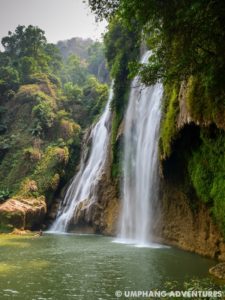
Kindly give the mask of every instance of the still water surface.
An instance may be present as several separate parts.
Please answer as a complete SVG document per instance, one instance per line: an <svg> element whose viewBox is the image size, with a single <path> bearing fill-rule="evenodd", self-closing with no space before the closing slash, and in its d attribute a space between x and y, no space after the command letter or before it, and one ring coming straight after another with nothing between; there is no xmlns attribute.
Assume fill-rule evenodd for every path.
<svg viewBox="0 0 225 300"><path fill-rule="evenodd" d="M208 270L215 262L209 259L173 248L138 248L134 246L114 243L112 238L95 235L76 235L70 234L66 235L46 234L40 237L0 235L0 299L33 299L38 300L51 299L55 300L72 299L82 300L109 299L116 299L115 290L151 290L157 288L162 288L164 282L176 280L180 283L193 277L202 278L208 276Z"/></svg>

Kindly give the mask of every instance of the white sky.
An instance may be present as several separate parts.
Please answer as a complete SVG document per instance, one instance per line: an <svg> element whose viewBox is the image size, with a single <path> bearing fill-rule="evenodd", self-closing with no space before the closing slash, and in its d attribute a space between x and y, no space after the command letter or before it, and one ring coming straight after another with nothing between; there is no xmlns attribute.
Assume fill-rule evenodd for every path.
<svg viewBox="0 0 225 300"><path fill-rule="evenodd" d="M68 39L74 37L81 37L86 38L99 39L104 31L106 26L106 22L96 23L95 20L95 16L91 13L87 4L83 3L83 0L0 0L0 40L7 35L9 30L13 32L18 25L33 25L38 26L45 31L48 42L52 42L54 43L60 40Z"/></svg>

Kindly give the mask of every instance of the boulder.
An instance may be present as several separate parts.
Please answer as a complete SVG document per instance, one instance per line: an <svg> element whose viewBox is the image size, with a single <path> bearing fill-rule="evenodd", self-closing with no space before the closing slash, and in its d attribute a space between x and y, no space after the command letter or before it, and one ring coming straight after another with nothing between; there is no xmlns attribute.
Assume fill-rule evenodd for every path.
<svg viewBox="0 0 225 300"><path fill-rule="evenodd" d="M219 279L223 279L224 281L225 277L225 263L220 263L215 266L209 269L209 273Z"/></svg>
<svg viewBox="0 0 225 300"><path fill-rule="evenodd" d="M0 231L11 231L15 228L20 229L31 229L41 225L46 214L47 209L45 199L43 196L38 198L26 198L28 199L20 198L13 198L8 200L0 205Z"/></svg>

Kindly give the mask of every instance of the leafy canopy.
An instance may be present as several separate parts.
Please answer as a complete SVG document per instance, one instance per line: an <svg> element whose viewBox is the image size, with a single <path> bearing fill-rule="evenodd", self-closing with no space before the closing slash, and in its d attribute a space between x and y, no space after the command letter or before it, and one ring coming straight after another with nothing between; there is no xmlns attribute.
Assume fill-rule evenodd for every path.
<svg viewBox="0 0 225 300"><path fill-rule="evenodd" d="M105 17L110 18L118 14L128 28L133 22L137 26L141 26L145 33L148 45L153 51L153 55L150 59L149 63L146 67L142 67L142 72L143 78L146 83L153 83L159 79L169 80L180 79L184 79L191 75L204 72L207 77L212 75L217 70L224 75L225 65L225 61L224 57L225 47L224 39L225 35L225 2L218 0L209 1L201 0L181 0L183 1L171 0L162 1L156 0L121 0L115 1L91 0L89 3L93 11L101 18Z"/></svg>

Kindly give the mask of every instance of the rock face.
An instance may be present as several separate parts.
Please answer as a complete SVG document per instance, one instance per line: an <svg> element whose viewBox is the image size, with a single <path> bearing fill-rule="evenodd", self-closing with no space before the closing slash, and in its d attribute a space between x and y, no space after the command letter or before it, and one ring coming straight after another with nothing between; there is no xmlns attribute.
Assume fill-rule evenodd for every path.
<svg viewBox="0 0 225 300"><path fill-rule="evenodd" d="M106 174L103 174L100 183L98 187L98 200L91 208L89 212L91 217L91 221L95 227L97 231L101 232L107 235L115 235L117 230L117 224L119 213L119 201L116 194L116 188L112 184Z"/></svg>
<svg viewBox="0 0 225 300"><path fill-rule="evenodd" d="M217 227L213 222L208 209L204 204L199 203L198 207L191 208L190 201L186 195L175 186L171 184L169 185L164 183L160 206L160 214L155 225L155 234L160 237L168 244L176 246L180 248L206 256L223 260L225 260L225 245L222 236Z"/></svg>
<svg viewBox="0 0 225 300"><path fill-rule="evenodd" d="M172 154L161 162L161 192L159 208L160 213L156 219L154 231L156 236L160 237L167 243L189 251L195 252L199 254L221 260L225 260L225 246L224 239L219 229L214 222L209 208L198 198L187 174L188 173L187 156L191 154L192 150L197 147L200 140L200 134L201 126L207 126L207 124L201 124L193 120L188 110L186 95L187 84L182 82L178 98L179 102L179 112L177 116L176 124L177 134L172 145Z"/></svg>
<svg viewBox="0 0 225 300"><path fill-rule="evenodd" d="M69 230L75 230L81 226L85 231L87 227L92 228L95 232L99 232L108 235L115 235L117 230L117 226L119 213L119 200L117 195L117 191L115 186L111 180L111 154L109 148L108 153L107 162L102 174L98 181L97 187L95 192L97 196L97 202L90 203L89 199L82 201L80 206L75 217L76 221L75 227L71 226Z"/></svg>
<svg viewBox="0 0 225 300"><path fill-rule="evenodd" d="M179 112L177 122L177 128L180 129L185 125L190 123L193 121L191 117L189 112L188 111L186 98L186 94L187 84L184 80L181 84L179 95Z"/></svg>
<svg viewBox="0 0 225 300"><path fill-rule="evenodd" d="M91 221L97 232L100 232L107 235L115 236L117 233L118 221L120 214L120 206L121 202L119 198L118 184L112 180L111 174L112 164L112 158L111 143L108 147L107 154L106 163L96 191L98 198L97 202L92 205L88 213L90 217ZM122 122L117 135L117 141L122 137L124 127Z"/></svg>
<svg viewBox="0 0 225 300"><path fill-rule="evenodd" d="M47 210L45 200L43 196L38 198L32 198L26 199L18 198L12 199L14 198L8 200L4 203L0 205L0 227L1 231L9 231L14 228L23 229L32 229L38 227L42 224Z"/></svg>

